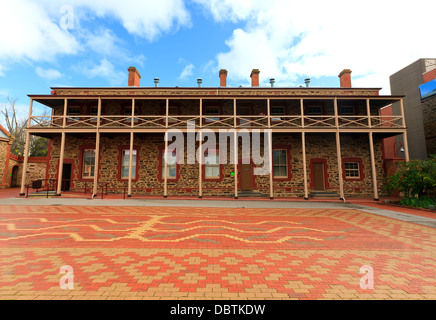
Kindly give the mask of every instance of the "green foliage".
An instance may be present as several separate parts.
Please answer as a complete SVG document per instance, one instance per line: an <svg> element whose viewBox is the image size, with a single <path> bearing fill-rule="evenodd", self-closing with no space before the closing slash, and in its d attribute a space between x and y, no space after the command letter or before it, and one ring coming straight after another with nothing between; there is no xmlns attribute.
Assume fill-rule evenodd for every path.
<svg viewBox="0 0 436 320"><path fill-rule="evenodd" d="M424 161L420 160L415 160L400 164L396 173L389 177L384 184L384 188L390 195L397 191L402 192L407 199L416 198L414 197L422 198L427 190L435 190L436 186L436 156L431 156L430 158Z"/></svg>
<svg viewBox="0 0 436 320"><path fill-rule="evenodd" d="M427 197L422 197L420 198L405 198L401 200L400 199L400 204L406 206L420 208L429 208L429 206L433 206L436 207L436 199Z"/></svg>
<svg viewBox="0 0 436 320"><path fill-rule="evenodd" d="M33 142L30 148L30 157L45 157L47 156L48 146L48 142L49 140L47 138L37 137Z"/></svg>

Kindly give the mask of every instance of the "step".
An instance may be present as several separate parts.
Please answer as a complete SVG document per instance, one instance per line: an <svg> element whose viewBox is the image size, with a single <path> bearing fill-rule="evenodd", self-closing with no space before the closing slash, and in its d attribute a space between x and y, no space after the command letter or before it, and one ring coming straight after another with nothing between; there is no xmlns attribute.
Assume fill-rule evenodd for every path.
<svg viewBox="0 0 436 320"><path fill-rule="evenodd" d="M313 190L315 191L311 191L310 194L311 197L320 197L333 198L339 197L338 193L334 191L322 190Z"/></svg>
<svg viewBox="0 0 436 320"><path fill-rule="evenodd" d="M238 191L238 197L267 197L267 195L259 192L253 191Z"/></svg>
<svg viewBox="0 0 436 320"><path fill-rule="evenodd" d="M28 197L47 197L47 191L37 191L39 192L34 192L28 195ZM49 197L52 197L56 195L56 191L49 191L48 194Z"/></svg>

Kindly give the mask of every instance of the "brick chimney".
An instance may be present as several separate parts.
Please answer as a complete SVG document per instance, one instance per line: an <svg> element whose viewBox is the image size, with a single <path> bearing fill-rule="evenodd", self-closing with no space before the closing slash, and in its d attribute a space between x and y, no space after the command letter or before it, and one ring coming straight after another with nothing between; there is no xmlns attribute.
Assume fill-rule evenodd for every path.
<svg viewBox="0 0 436 320"><path fill-rule="evenodd" d="M140 81L141 77L138 71L135 67L129 67L128 69L129 73L128 80L128 86L132 86L139 87L140 85Z"/></svg>
<svg viewBox="0 0 436 320"><path fill-rule="evenodd" d="M340 78L340 87L343 88L350 88L352 87L351 82L351 75L352 71L349 69L344 69L339 75L338 77Z"/></svg>
<svg viewBox="0 0 436 320"><path fill-rule="evenodd" d="M220 83L220 87L226 87L226 83L227 73L228 73L226 69L222 69L219 71Z"/></svg>
<svg viewBox="0 0 436 320"><path fill-rule="evenodd" d="M251 77L251 81L252 87L259 87L259 73L260 73L259 69L253 69L250 76Z"/></svg>

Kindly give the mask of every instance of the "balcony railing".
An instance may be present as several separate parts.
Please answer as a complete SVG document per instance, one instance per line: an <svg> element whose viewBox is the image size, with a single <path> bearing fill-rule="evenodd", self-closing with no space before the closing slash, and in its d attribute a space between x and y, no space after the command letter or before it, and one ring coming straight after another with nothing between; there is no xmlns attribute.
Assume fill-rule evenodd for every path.
<svg viewBox="0 0 436 320"><path fill-rule="evenodd" d="M73 115L61 116L58 115L54 116L31 116L29 128L60 129L125 129L129 128L138 129L159 129L186 128L188 124L194 124L198 128L253 128L286 129L298 129L302 128L315 129L337 128L344 129L367 129L371 128L380 129L403 129L403 116L357 115L303 115L273 115L269 116L257 115L171 115L167 117L160 115L135 115L134 117L123 115L103 115L99 116L91 115Z"/></svg>

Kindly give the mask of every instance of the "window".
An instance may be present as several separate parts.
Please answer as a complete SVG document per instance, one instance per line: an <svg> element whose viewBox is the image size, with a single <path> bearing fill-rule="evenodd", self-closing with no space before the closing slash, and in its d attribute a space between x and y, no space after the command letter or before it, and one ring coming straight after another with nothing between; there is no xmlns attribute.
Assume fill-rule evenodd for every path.
<svg viewBox="0 0 436 320"><path fill-rule="evenodd" d="M129 177L129 164L130 150L123 150L122 153L121 173L121 178L124 179L128 179ZM132 178L134 179L136 176L136 159L137 151L133 149L132 158Z"/></svg>
<svg viewBox="0 0 436 320"><path fill-rule="evenodd" d="M92 178L94 177L95 169L95 153L96 153L95 149L85 149L83 152L83 163L82 174L82 178Z"/></svg>
<svg viewBox="0 0 436 320"><path fill-rule="evenodd" d="M350 115L352 117L345 117L346 120L352 120L356 119L352 116L355 114L353 106L341 106L340 109L340 115L343 116L348 116Z"/></svg>
<svg viewBox="0 0 436 320"><path fill-rule="evenodd" d="M80 117L79 119L80 113L80 107L68 107L67 111L68 121L80 121Z"/></svg>
<svg viewBox="0 0 436 320"><path fill-rule="evenodd" d="M207 179L219 179L220 177L219 153L217 150L208 150L208 151L205 155L204 159L205 177Z"/></svg>
<svg viewBox="0 0 436 320"><path fill-rule="evenodd" d="M174 123L178 122L178 118L173 116L178 114L179 112L179 108L176 106L169 106L168 113L169 113L168 122L169 123Z"/></svg>
<svg viewBox="0 0 436 320"><path fill-rule="evenodd" d="M177 157L176 152L168 152L167 157L167 179L176 179L177 177L177 162L176 164ZM165 174L165 150L163 150L162 153L162 179L166 178L165 177L164 172Z"/></svg>
<svg viewBox="0 0 436 320"><path fill-rule="evenodd" d="M212 122L219 121L219 117L209 117L215 115L219 115L219 107L211 106L209 106L205 108L205 115L208 116L205 120L207 122Z"/></svg>
<svg viewBox="0 0 436 320"><path fill-rule="evenodd" d="M282 115L286 114L285 113L285 108L283 107L271 107L271 116ZM285 120L284 119L283 117L272 117L271 120L272 121L276 122L281 121Z"/></svg>
<svg viewBox="0 0 436 320"><path fill-rule="evenodd" d="M91 116L97 116L98 114L98 108L96 107L90 107L90 112L89 112ZM96 117L94 118L90 118L90 121L93 122L97 122L97 118Z"/></svg>
<svg viewBox="0 0 436 320"><path fill-rule="evenodd" d="M309 106L307 109L307 114L310 115L322 115L322 107L320 106Z"/></svg>
<svg viewBox="0 0 436 320"><path fill-rule="evenodd" d="M344 167L345 165L345 177L351 179L359 179L360 177L360 175L359 162L345 162Z"/></svg>
<svg viewBox="0 0 436 320"><path fill-rule="evenodd" d="M287 178L288 176L287 154L287 150L273 150L273 174L274 178Z"/></svg>
<svg viewBox="0 0 436 320"><path fill-rule="evenodd" d="M124 110L124 115L129 117L131 117L132 113L132 108L130 107L125 107ZM136 106L135 108L135 115L137 115L139 114L139 110ZM126 118L125 122L129 122L129 123L131 122L131 118L127 119ZM138 122L139 121L138 118L134 118L134 122Z"/></svg>

